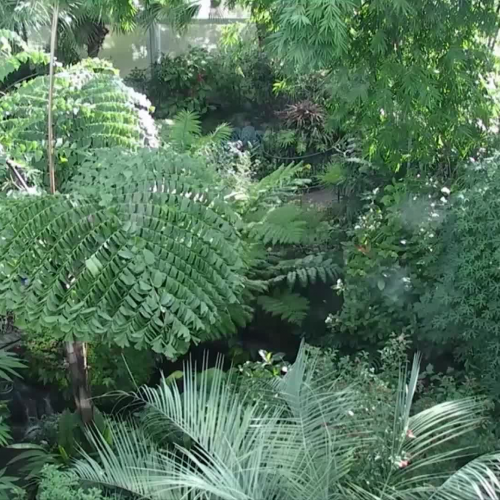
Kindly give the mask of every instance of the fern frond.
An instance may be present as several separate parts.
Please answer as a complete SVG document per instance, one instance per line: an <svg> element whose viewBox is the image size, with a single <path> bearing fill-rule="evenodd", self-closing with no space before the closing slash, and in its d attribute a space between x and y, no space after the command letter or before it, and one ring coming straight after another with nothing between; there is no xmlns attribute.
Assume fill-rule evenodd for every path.
<svg viewBox="0 0 500 500"><path fill-rule="evenodd" d="M304 169L302 164L289 163L291 164L281 166L255 184L251 186L251 189L255 202L263 203L270 198L274 199L277 197L289 196L296 193L297 189L307 181L298 178L299 173Z"/></svg>
<svg viewBox="0 0 500 500"><path fill-rule="evenodd" d="M230 125L226 123L222 123L216 127L216 129L207 136L207 142L214 144L221 144L230 140L233 133L233 129Z"/></svg>
<svg viewBox="0 0 500 500"><path fill-rule="evenodd" d="M334 281L338 276L340 272L340 266L336 263L332 257L324 253L309 255L304 258L285 260L280 260L278 264L269 268L266 272L273 277L268 281L272 283L280 283L285 282L292 288L297 282L304 287L319 281L326 283Z"/></svg>
<svg viewBox="0 0 500 500"><path fill-rule="evenodd" d="M283 320L291 323L300 325L307 315L309 308L309 302L307 298L303 297L298 294L284 291L286 292L277 292L270 296L260 296L257 301L264 311L274 316L279 317Z"/></svg>
<svg viewBox="0 0 500 500"><path fill-rule="evenodd" d="M302 240L307 230L307 222L302 219L302 209L296 205L288 204L269 211L260 222L249 224L249 237L258 241L262 241L265 245L270 244L274 245L283 244L299 244Z"/></svg>
<svg viewBox="0 0 500 500"><path fill-rule="evenodd" d="M181 151L186 151L200 138L202 133L200 117L198 113L186 110L181 110L174 118L168 134L169 141L173 144L175 148Z"/></svg>
<svg viewBox="0 0 500 500"><path fill-rule="evenodd" d="M66 338L99 339L122 346L147 346L172 358L187 350L190 343L215 337L234 330L229 307L238 304L243 285L244 265L241 256L243 252L236 228L239 220L218 190L210 190L196 175L196 169L185 175L186 159L149 151L143 154L157 155L154 167L139 162L127 168L128 156L117 151L109 152L105 171L99 165L89 174L87 163L77 175L69 195L30 197L3 200L0 218L2 247L0 251L0 304L33 329L49 329Z"/></svg>

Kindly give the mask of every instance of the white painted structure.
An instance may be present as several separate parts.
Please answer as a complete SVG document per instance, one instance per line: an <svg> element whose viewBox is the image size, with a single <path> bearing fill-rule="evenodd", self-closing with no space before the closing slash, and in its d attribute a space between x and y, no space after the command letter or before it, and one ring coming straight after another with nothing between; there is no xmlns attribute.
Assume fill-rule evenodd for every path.
<svg viewBox="0 0 500 500"><path fill-rule="evenodd" d="M211 0L200 0L200 8L197 16L183 34L179 34L166 25L156 25L148 32L139 30L130 34L112 33L106 37L103 48L99 56L111 61L124 77L134 68L146 69L163 54L179 54L185 51L191 46L198 46L210 49L215 48L220 38L222 27L227 24L238 22L245 22L248 18L248 14L242 9L230 11L221 7L213 8Z"/></svg>

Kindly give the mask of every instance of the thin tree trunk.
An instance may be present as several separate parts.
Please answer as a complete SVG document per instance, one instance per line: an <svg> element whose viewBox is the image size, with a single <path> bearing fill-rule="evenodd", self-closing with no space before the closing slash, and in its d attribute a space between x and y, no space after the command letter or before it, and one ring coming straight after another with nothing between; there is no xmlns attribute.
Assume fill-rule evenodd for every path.
<svg viewBox="0 0 500 500"><path fill-rule="evenodd" d="M56 190L54 157L54 142L53 119L53 105L54 83L54 77L55 55L57 39L57 31L59 8L58 2L56 1L53 8L53 14L51 31L50 52L49 86L48 105L48 156L49 174L50 190L51 194L55 194Z"/></svg>
<svg viewBox="0 0 500 500"><path fill-rule="evenodd" d="M90 424L93 420L93 408L88 379L87 350L85 343L77 341L78 342L66 342L66 353L70 371L73 394L77 412L79 413L84 424Z"/></svg>
<svg viewBox="0 0 500 500"><path fill-rule="evenodd" d="M66 352L76 409L85 424L91 423L93 419L93 408L91 400L88 379L87 353L85 342L66 342ZM48 162L49 170L50 192L53 196L56 192L55 166L54 155L54 146L55 142L53 126L53 118L54 76L55 57L59 11L59 4L57 0L54 2L51 32L50 51L49 87L48 102Z"/></svg>

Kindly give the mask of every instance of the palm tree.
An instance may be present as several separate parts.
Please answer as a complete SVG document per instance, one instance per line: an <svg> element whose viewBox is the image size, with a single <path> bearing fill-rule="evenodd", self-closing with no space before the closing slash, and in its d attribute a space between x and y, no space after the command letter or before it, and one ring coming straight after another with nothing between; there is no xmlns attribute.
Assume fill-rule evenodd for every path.
<svg viewBox="0 0 500 500"><path fill-rule="evenodd" d="M464 454L464 450L439 451L449 440L474 428L480 420L480 403L471 399L441 404L410 417L410 411L418 377L419 359L415 359L408 384L404 372L400 381L392 429L385 437L390 443L390 453L373 464L378 470L370 487L361 487L355 473L355 465L369 456L369 452L380 443L366 430L378 426L381 422L370 423L359 417L363 401L353 388L339 389L333 380L315 380L303 348L291 370L271 387L274 403L271 408L260 402L247 401L244 394L235 393L231 382L221 371L197 373L191 364L184 369L184 390L164 379L157 388L142 388L136 395L136 402L144 407L140 421L122 423L115 426L112 446L98 435L91 436L98 455L86 455L75 463L74 469L83 480L142 499L153 500L175 499L234 500L428 499L436 500L497 499L500 491L499 474L500 454L479 457L453 473L435 472L439 465Z"/></svg>

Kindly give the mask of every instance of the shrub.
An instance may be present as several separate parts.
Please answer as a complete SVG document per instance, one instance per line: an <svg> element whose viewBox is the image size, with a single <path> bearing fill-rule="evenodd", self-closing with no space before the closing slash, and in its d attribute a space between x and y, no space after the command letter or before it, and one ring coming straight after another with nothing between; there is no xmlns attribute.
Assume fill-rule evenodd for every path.
<svg viewBox="0 0 500 500"><path fill-rule="evenodd" d="M64 471L53 465L46 465L41 472L41 478L37 500L105 500L105 498L114 498L118 499L118 497L105 497L100 490L94 488L86 489L81 487L79 480L76 474L70 471Z"/></svg>
<svg viewBox="0 0 500 500"><path fill-rule="evenodd" d="M131 390L135 387L134 380L140 385L147 383L154 369L154 354L150 351L139 351L133 348L122 348L97 343L88 346L89 379L94 397L115 390ZM64 343L50 335L42 334L38 335L27 335L23 340L24 353L23 357L27 362L29 376L62 392L65 397L70 397L70 385L66 368L67 362L65 354Z"/></svg>
<svg viewBox="0 0 500 500"><path fill-rule="evenodd" d="M345 259L344 278L338 281L336 288L343 298L343 305L340 312L329 317L328 321L332 334L325 342L364 348L380 348L392 333L414 334L417 324L413 306L423 292L424 283L429 278L428 262L437 243L436 232L443 220L443 203L438 198L442 195L436 183L417 181L395 182L385 187L380 194L376 191L369 196L367 209L348 233L349 240L345 245Z"/></svg>
<svg viewBox="0 0 500 500"><path fill-rule="evenodd" d="M500 157L497 153L494 157L479 164L471 164L463 181L463 189L452 195L444 223L437 235L437 245L429 271L435 278L433 285L426 292L417 308L426 338L436 346L453 351L457 360L479 376L483 384L496 395L500 395L500 254L498 248L500 237Z"/></svg>
<svg viewBox="0 0 500 500"><path fill-rule="evenodd" d="M189 49L186 53L173 57L169 55L163 55L159 62L151 67L151 78L147 80L146 73L139 70L134 71L125 81L132 86L138 91L146 93L155 107L155 117L160 118L171 117L183 110L191 111L203 115L213 107L213 86L215 81L216 69L213 55L206 49L194 47Z"/></svg>

